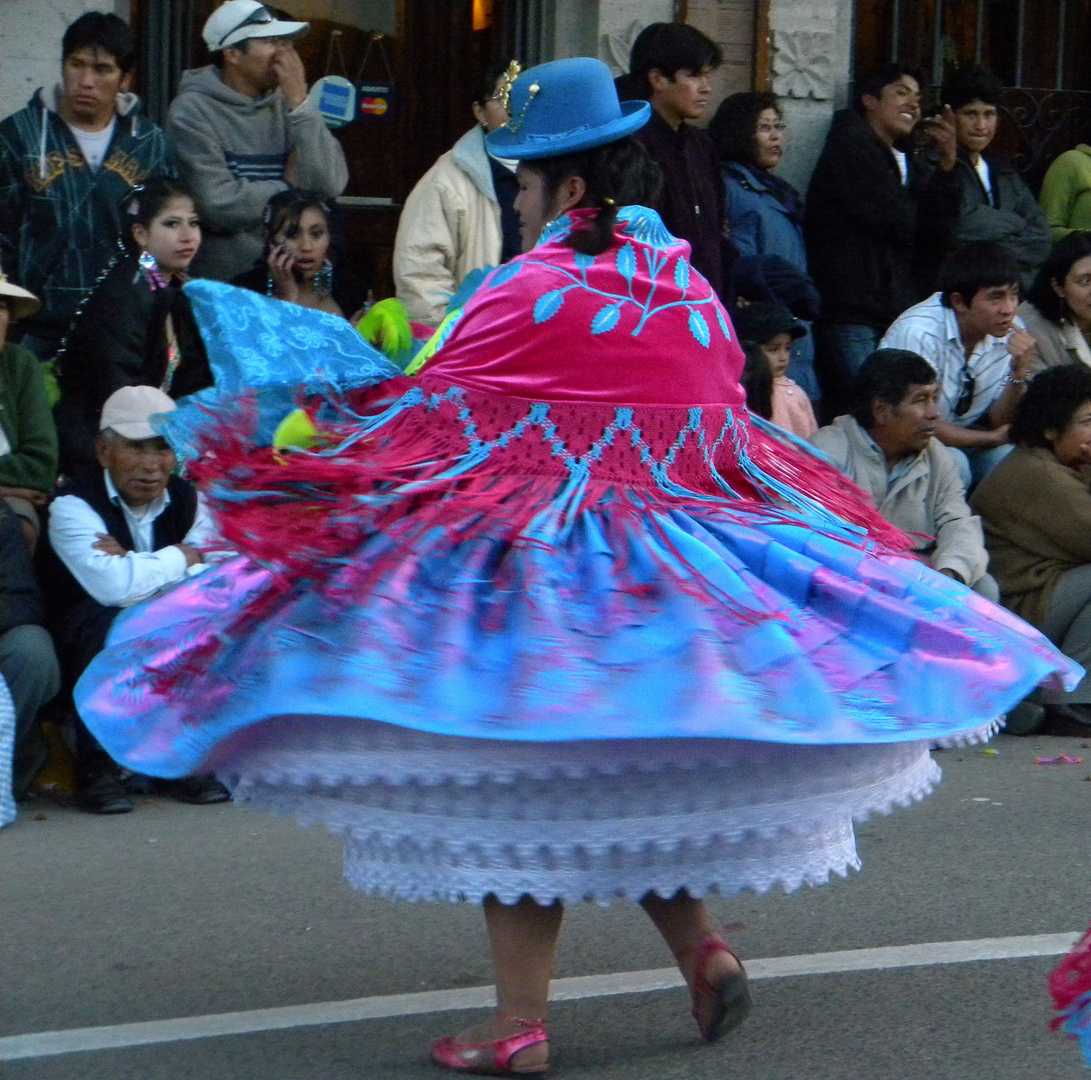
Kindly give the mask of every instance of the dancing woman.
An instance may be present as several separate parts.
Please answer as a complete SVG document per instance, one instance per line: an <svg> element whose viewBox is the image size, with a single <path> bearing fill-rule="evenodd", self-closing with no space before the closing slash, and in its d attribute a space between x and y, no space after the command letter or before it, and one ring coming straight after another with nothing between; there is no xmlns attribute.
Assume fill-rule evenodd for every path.
<svg viewBox="0 0 1091 1080"><path fill-rule="evenodd" d="M938 779L928 740L983 738L996 716L1036 684L1071 682L1076 667L1014 617L901 553L906 545L834 470L747 414L738 380L743 357L717 297L650 209L655 175L631 135L649 117L646 102L619 103L606 65L576 58L531 68L512 87L511 122L488 136L491 151L517 161L524 253L492 273L424 350L420 375L402 379L342 323L210 282L189 287L216 363L252 375L250 405L233 396L172 416L167 433L202 453L193 468L229 542L245 554L127 615L77 688L80 711L112 755L141 771L174 776L210 767L233 782L236 798L325 821L345 835L346 877L358 889L406 898L482 902L492 944L498 1011L478 1027L435 1043L432 1058L457 1072L537 1074L548 1065L546 1010L551 964L564 906L587 899L640 901L665 939L689 985L699 1034L712 1041L743 1019L751 1003L742 966L712 926L701 897L820 883L857 865L852 821L923 797ZM333 389L307 408L315 431L308 450L268 445L274 374L304 364Z"/></svg>

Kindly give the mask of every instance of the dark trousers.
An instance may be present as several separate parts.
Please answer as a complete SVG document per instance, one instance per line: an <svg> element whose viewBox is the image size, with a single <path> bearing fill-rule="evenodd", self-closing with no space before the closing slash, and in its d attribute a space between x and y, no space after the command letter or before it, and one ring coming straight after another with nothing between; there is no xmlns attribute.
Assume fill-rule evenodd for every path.
<svg viewBox="0 0 1091 1080"><path fill-rule="evenodd" d="M60 653L64 659L65 688L71 690L92 660L103 648L114 620L122 609L118 607L107 607L88 597L76 604L54 628ZM78 772L94 771L109 765L111 761L105 751L77 715L74 722L74 750Z"/></svg>

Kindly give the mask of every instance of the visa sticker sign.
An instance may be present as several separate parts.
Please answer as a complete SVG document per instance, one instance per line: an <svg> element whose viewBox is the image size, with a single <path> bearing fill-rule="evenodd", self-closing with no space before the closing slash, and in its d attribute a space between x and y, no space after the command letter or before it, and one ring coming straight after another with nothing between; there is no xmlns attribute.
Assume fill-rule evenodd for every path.
<svg viewBox="0 0 1091 1080"><path fill-rule="evenodd" d="M394 95L395 89L393 83L362 83L357 85L358 114L363 118L376 118L390 121L393 117Z"/></svg>

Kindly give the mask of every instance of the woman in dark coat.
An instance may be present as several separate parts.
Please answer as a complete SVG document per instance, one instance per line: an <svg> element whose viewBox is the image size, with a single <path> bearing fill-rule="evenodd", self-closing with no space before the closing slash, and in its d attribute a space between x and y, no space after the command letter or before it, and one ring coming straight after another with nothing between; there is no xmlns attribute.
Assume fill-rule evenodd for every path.
<svg viewBox="0 0 1091 1080"><path fill-rule="evenodd" d="M124 238L124 249L79 309L56 361L62 398L54 410L60 445L60 472L70 476L95 463L94 441L103 404L115 390L128 385L154 385L176 399L211 385L212 379L204 346L182 288L202 236L195 201L188 187L174 178L154 178L132 191L123 204L123 215L131 230Z"/></svg>

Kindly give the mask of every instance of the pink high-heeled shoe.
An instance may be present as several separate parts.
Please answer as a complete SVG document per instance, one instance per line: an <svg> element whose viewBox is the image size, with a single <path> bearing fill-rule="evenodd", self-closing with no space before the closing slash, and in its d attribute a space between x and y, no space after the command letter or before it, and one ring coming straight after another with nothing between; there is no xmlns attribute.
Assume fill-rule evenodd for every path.
<svg viewBox="0 0 1091 1080"><path fill-rule="evenodd" d="M548 1064L521 1067L512 1065L512 1058L522 1050L548 1041L548 1034L542 1020L528 1020L497 1013L500 1019L520 1025L524 1030L511 1036L480 1043L461 1043L453 1036L444 1036L434 1043L430 1052L431 1060L441 1066L466 1074L490 1076L542 1076L548 1071Z"/></svg>
<svg viewBox="0 0 1091 1080"><path fill-rule="evenodd" d="M751 1010L752 1002L745 970L737 955L717 934L710 934L692 951L697 955L692 990L692 1013L702 1037L706 1042L714 1042L743 1022ZM728 952L739 965L739 971L729 974L717 988L709 983L706 973L709 958L721 952Z"/></svg>

